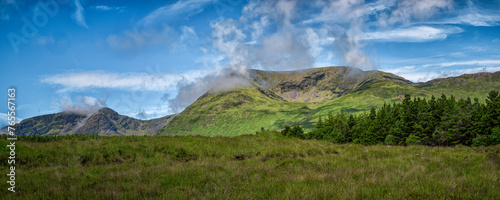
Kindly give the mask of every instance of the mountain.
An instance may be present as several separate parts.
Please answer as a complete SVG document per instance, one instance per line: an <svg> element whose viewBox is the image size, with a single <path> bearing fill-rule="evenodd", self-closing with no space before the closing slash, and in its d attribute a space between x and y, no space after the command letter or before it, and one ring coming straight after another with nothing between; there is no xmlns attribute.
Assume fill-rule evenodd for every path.
<svg viewBox="0 0 500 200"><path fill-rule="evenodd" d="M250 76L253 81L257 82L264 86L287 101L294 102L321 102L333 99L349 93L374 80L389 80L398 83L412 83L404 78L392 74L376 71L363 71L357 68L345 67L325 67L323 68L318 68L294 71L279 72L254 70L250 71Z"/></svg>
<svg viewBox="0 0 500 200"><path fill-rule="evenodd" d="M405 93L416 97L429 98L433 95L438 97L442 94L453 95L457 98L476 97L482 101L490 90L500 90L500 72L490 73L467 74L456 77L437 79L422 83L414 83L394 74L378 71L362 71L358 69L347 67L324 67L297 71L281 72L274 72L255 70L250 71L251 87L237 89L224 92L209 92L202 96L177 116L168 124L157 132L161 135L196 135L219 136L234 136L244 134L251 134L263 128L270 129L281 129L288 125L300 125L307 130L312 130L320 116L326 117L329 112L337 113L342 110L352 113L361 113L367 111L373 107L379 107L386 103L391 103L403 100Z"/></svg>
<svg viewBox="0 0 500 200"><path fill-rule="evenodd" d="M149 135L154 134L168 123L173 117L172 115L150 120L141 120L121 115L109 108L102 108L99 111L88 117L87 116L64 112L33 117L22 121L14 126L16 130L16 135L38 135L42 136L55 135L78 134L115 135ZM5 132L6 127L2 128Z"/></svg>
<svg viewBox="0 0 500 200"><path fill-rule="evenodd" d="M482 102L490 90L500 90L500 72L488 73L465 74L460 76L436 79L426 82L414 83L394 74L378 71L365 71L348 67L327 67L294 71L279 72L273 71L250 70L245 79L249 82L243 87L228 90L212 89L200 97L183 111L177 115L171 115L156 119L148 120L140 120L121 115L109 108L103 108L90 116L86 116L64 112L25 119L20 123L15 125L16 133L20 135L54 135L77 134L120 135L193 135L218 136L233 136L254 133L262 128L269 129L281 129L287 126L301 125L306 131L313 129L320 116L326 117L331 111L334 115L342 110L351 113L362 113L374 107L379 107L387 103L401 101L406 93L416 97L429 98L433 95L438 97L442 94L454 95L456 99L469 97L477 98Z"/></svg>
<svg viewBox="0 0 500 200"><path fill-rule="evenodd" d="M286 101L281 97L253 82L250 86L243 88L220 92L208 92L202 96L171 121L167 126L160 130L161 134L173 135L186 134L197 134L211 136L230 136L239 135L242 133L249 133L257 128L264 127L278 127L288 122L295 123L300 123L299 120L307 116L311 109L304 103L294 103Z"/></svg>

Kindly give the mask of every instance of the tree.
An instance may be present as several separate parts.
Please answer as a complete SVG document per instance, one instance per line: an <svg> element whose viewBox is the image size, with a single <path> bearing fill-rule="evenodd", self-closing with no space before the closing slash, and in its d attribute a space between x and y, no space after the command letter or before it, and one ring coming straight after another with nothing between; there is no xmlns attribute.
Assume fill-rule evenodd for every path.
<svg viewBox="0 0 500 200"><path fill-rule="evenodd" d="M281 132L282 135L287 136L291 129L290 126L286 125L288 126L285 126L285 127Z"/></svg>
<svg viewBox="0 0 500 200"><path fill-rule="evenodd" d="M295 137L303 139L305 138L304 136L304 132L302 128L301 129L300 125L297 125L290 129L290 130L287 135L289 137Z"/></svg>

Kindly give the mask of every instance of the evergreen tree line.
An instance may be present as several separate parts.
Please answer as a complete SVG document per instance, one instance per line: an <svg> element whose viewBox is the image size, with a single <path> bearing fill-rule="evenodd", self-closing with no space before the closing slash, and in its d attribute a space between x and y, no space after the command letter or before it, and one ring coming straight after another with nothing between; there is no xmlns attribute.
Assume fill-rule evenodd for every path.
<svg viewBox="0 0 500 200"><path fill-rule="evenodd" d="M500 96L498 91L490 91L484 104L476 98L472 101L470 98L457 100L452 94L449 98L443 94L437 99L433 96L428 100L417 97L413 98L407 94L401 103L386 104L378 109L372 108L370 112L357 115L349 114L342 111L335 115L330 114L325 118L320 118L316 126L312 131L305 133L300 126L288 127L281 131L283 135L305 139L315 139L326 140L336 143L346 143L350 142L369 145L373 144L406 145L420 144L434 146L447 146L461 144L469 146L483 146L500 144Z"/></svg>

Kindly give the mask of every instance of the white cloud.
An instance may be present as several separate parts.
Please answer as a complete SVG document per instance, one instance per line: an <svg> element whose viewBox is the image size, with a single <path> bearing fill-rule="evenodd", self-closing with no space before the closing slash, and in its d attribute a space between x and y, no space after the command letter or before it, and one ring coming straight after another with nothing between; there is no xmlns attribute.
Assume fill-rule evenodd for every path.
<svg viewBox="0 0 500 200"><path fill-rule="evenodd" d="M139 24L143 26L147 26L156 24L160 21L164 23L169 21L179 16L191 16L199 13L203 11L203 7L208 4L212 2L212 0L180 0L175 3L164 6L157 9L142 19L140 20Z"/></svg>
<svg viewBox="0 0 500 200"><path fill-rule="evenodd" d="M99 5L94 7L96 8L94 9L106 11L108 10L112 10L112 8L108 6L104 5Z"/></svg>
<svg viewBox="0 0 500 200"><path fill-rule="evenodd" d="M454 66L471 66L483 65L487 66L494 65L500 65L500 60L469 60L471 61L467 61L449 62L423 65L424 66L426 67L431 66L447 67Z"/></svg>
<svg viewBox="0 0 500 200"><path fill-rule="evenodd" d="M181 29L182 33L179 38L178 44L174 45L176 46L176 49L184 49L187 47L191 47L195 45L199 40L198 36L196 32L193 27L186 26L182 26Z"/></svg>
<svg viewBox="0 0 500 200"><path fill-rule="evenodd" d="M85 96L78 96L75 98L76 102L73 102L71 98L67 97L63 97L59 102L59 106L64 112L77 114L81 115L85 115L88 117L95 113L100 109L104 107L106 107L106 101L103 99L97 99L93 97Z"/></svg>
<svg viewBox="0 0 500 200"><path fill-rule="evenodd" d="M158 46L167 45L177 40L178 37L176 32L170 27L164 24L162 27L156 28L151 27L140 29L127 30L120 34L112 34L107 37L107 42L110 47L117 50L124 51L134 51L143 50L140 48L144 48Z"/></svg>
<svg viewBox="0 0 500 200"><path fill-rule="evenodd" d="M102 88L123 90L136 91L172 91L176 89L179 82L189 83L200 77L203 77L210 74L216 73L218 69L212 69L210 70L197 70L189 71L183 74L158 74L154 75L143 73L130 74L122 73L110 73L99 71L72 73L64 73L47 76L41 79L41 83L45 83L55 85L62 87L58 92L81 91L91 89L97 89Z"/></svg>
<svg viewBox="0 0 500 200"><path fill-rule="evenodd" d="M182 34L179 38L177 31L168 25L168 22L172 20L176 17L196 14L202 11L205 5L211 2L210 0L203 0L199 1L193 0L180 0L175 3L160 7L143 18L130 30L126 30L119 34L112 34L107 37L107 42L110 47L116 50L129 53L136 52L148 48L175 44L174 46L179 47L179 44L175 43L177 41L181 43L180 46L185 45L183 42L190 42L187 40L197 37L192 27L182 27ZM108 7L100 7L104 9ZM178 41L180 39L185 41Z"/></svg>
<svg viewBox="0 0 500 200"><path fill-rule="evenodd" d="M421 71L415 72L399 73L398 75L402 76L409 80L413 82L425 82L433 79L440 78L444 78L448 77L459 76L465 74L470 74L482 72L493 72L500 71L500 66L496 67L480 67L464 69L455 70L435 71L427 72Z"/></svg>
<svg viewBox="0 0 500 200"><path fill-rule="evenodd" d="M468 14L459 16L456 18L452 19L447 23L466 24L474 26L496 26L500 24L500 15L491 15L475 13L471 13L473 14Z"/></svg>
<svg viewBox="0 0 500 200"><path fill-rule="evenodd" d="M47 36L39 35L32 41L36 44L41 45L53 44L55 41L54 37L51 35Z"/></svg>
<svg viewBox="0 0 500 200"><path fill-rule="evenodd" d="M468 47L464 47L463 49L477 52L481 52L486 51L486 48L478 46L466 46Z"/></svg>
<svg viewBox="0 0 500 200"><path fill-rule="evenodd" d="M83 6L81 5L80 0L76 0L74 1L75 5L75 11L73 15L72 14L73 19L75 19L78 25L82 26L83 27L88 28L88 27L85 21L84 10Z"/></svg>
<svg viewBox="0 0 500 200"><path fill-rule="evenodd" d="M449 56L458 57L464 57L467 55L465 53L461 52L454 52L449 54L451 55Z"/></svg>
<svg viewBox="0 0 500 200"><path fill-rule="evenodd" d="M396 9L392 10L389 19L390 24L402 23L407 24L414 20L422 21L430 18L438 12L438 11L449 10L453 8L453 0L399 0Z"/></svg>
<svg viewBox="0 0 500 200"><path fill-rule="evenodd" d="M0 128L1 128L8 125L8 118L9 116L5 113L0 113ZM22 118L16 117L16 120L15 118L16 123L20 123L23 119Z"/></svg>
<svg viewBox="0 0 500 200"><path fill-rule="evenodd" d="M437 78L442 78L454 76L458 76L464 74L468 74L482 72L493 72L500 71L500 60L471 60L469 61L449 62L429 64L425 65L415 65L407 66L385 69L385 71L399 75L411 81L416 82L423 82L431 80Z"/></svg>
<svg viewBox="0 0 500 200"><path fill-rule="evenodd" d="M122 7L111 6L103 5L98 5L94 7L94 9L102 11L109 11L111 10L122 11L126 8Z"/></svg>
<svg viewBox="0 0 500 200"><path fill-rule="evenodd" d="M364 33L361 37L365 40L393 41L400 42L421 42L446 39L448 35L459 33L463 32L463 29L457 27L437 28L426 26L418 26L416 27L402 28L390 30Z"/></svg>

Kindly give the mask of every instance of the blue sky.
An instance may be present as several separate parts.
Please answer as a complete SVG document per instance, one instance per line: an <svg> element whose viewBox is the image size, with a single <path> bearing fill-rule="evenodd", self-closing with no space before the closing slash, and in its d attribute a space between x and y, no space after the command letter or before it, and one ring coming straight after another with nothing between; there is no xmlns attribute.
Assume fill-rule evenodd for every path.
<svg viewBox="0 0 500 200"><path fill-rule="evenodd" d="M31 1L2 0L0 4L0 54L2 77L0 84L5 91L12 86L17 89L17 116L21 119L65 110L88 114L104 106L117 110L121 114L143 119L148 119L178 112L209 89L222 81L233 83L220 77L228 71L243 71L247 69L282 70L291 70L317 67L347 65L367 70L380 70L394 73L416 82L468 73L500 71L500 0L483 1L471 0L460 1L446 0L381 0L377 1L351 0L287 0L265 1L222 0L135 1L50 0ZM1 126L6 124L6 107L1 109ZM2 101L6 104L7 98L6 94Z"/></svg>

